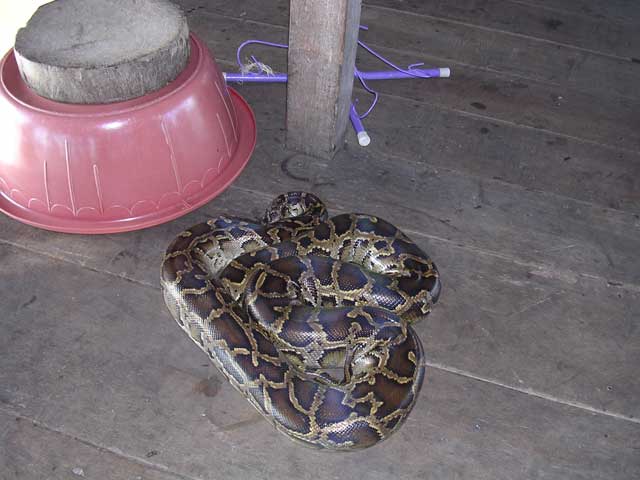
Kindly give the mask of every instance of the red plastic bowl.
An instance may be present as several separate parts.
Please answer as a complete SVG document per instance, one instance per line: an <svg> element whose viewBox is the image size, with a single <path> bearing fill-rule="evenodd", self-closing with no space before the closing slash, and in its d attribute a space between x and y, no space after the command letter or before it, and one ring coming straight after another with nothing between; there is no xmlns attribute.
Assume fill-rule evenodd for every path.
<svg viewBox="0 0 640 480"><path fill-rule="evenodd" d="M36 95L22 80L12 50L5 56L0 65L0 175L0 211L22 222L50 230L73 233L111 233L140 229L172 220L206 203L223 191L240 173L252 154L256 139L256 128L253 113L241 96L226 86L220 70L204 45L192 34L191 56L187 67L173 82L156 92L128 101L102 105L73 105L52 101Z"/></svg>

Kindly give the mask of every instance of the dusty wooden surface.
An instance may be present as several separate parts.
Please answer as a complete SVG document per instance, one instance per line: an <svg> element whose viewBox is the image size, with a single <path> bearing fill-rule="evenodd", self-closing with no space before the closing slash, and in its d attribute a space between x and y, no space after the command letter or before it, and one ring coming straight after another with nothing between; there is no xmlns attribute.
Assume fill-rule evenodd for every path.
<svg viewBox="0 0 640 480"><path fill-rule="evenodd" d="M361 0L337 0L330 2L318 2L314 0L296 0L291 3L288 40L288 79L286 125L287 130L286 143L290 149L322 158L332 158L337 150L342 148L349 119L361 8Z"/></svg>
<svg viewBox="0 0 640 480"><path fill-rule="evenodd" d="M640 14L629 3L556 0L482 3L489 13L472 18L460 17L473 2L458 1L409 14L392 10L406 2L377 1L362 10L370 28L367 40L403 63L424 59L432 66L452 65L452 79L376 84L386 94L366 124L374 143L361 150L350 131L348 148L331 161L319 161L284 149L285 87L279 86L241 87L258 116L259 144L247 169L224 195L183 219L141 232L97 237L57 235L0 218L0 332L0 478L76 478L74 468L89 478L213 479L218 478L292 478L631 479L640 477L640 380L636 372L640 359L640 179L639 92L624 93L622 80L638 73L637 64L612 58L629 53L591 44L582 22L599 22L610 30L632 27L622 18ZM332 212L367 211L394 221L433 256L443 273L444 291L440 305L416 328L423 339L431 368L419 402L406 425L391 440L365 452L333 456L298 447L271 429L218 375L164 311L158 288L159 255L180 229L222 213L257 218L274 195L289 189L308 189L325 198ZM182 0L192 29L208 43L224 69L232 69L236 46L247 37L286 42L287 2L223 1L212 3ZM592 63L616 61L609 86L585 78L554 81L541 77L533 68L546 60L526 51L529 43L561 42L566 55L589 55ZM435 22L444 38L461 34L464 41L436 51L427 28L409 33L404 26L408 22ZM519 71L492 67L470 56L499 59L508 41L519 50ZM533 17L573 19L546 38L535 22L518 14L526 5ZM259 59L285 69L284 52L260 51ZM567 73L550 67L547 73L558 78ZM511 18L511 30L496 23ZM361 103L370 100L358 90Z"/></svg>
<svg viewBox="0 0 640 480"><path fill-rule="evenodd" d="M190 49L188 25L184 13L168 0L56 0L39 7L25 26L18 31L14 48L20 73L27 84L41 96L66 103L96 104L127 100L159 89L175 79L187 64Z"/></svg>

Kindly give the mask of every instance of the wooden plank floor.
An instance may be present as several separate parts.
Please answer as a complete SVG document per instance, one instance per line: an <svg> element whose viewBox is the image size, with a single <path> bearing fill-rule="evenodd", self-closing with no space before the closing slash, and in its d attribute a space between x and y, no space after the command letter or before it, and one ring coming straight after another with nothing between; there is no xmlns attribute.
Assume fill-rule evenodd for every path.
<svg viewBox="0 0 640 480"><path fill-rule="evenodd" d="M402 65L419 61L452 68L452 79L377 83L383 95L378 107L365 122L374 142L362 150L350 133L346 149L330 162L291 153L282 145L286 96L284 86L244 86L239 89L255 110L259 131L258 147L247 169L222 196L182 219L144 231L95 237L60 235L31 228L1 216L0 220L0 479L54 478L169 479L265 478L640 479L640 153L640 66L639 3L631 1L561 0L369 0L363 9L362 22L370 27L361 37ZM172 321L161 300L158 281L159 259L170 240L183 228L221 213L256 218L276 194L293 189L310 190L324 198L333 212L366 211L389 219L412 236L438 262L444 281L443 297L431 316L416 326L427 351L429 370L424 390L406 425L390 440L360 453L333 455L298 447L273 430L222 378ZM181 0L192 29L206 41L224 70L234 70L235 47L247 37L286 42L289 0ZM255 50L259 58L279 69L285 68L283 51ZM377 65L369 55L360 55L362 69ZM363 106L371 99L359 87L355 94Z"/></svg>

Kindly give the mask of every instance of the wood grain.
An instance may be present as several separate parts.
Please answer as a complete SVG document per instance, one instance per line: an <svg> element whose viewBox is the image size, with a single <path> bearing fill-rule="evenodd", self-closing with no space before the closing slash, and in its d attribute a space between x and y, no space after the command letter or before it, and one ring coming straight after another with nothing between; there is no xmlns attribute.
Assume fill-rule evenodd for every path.
<svg viewBox="0 0 640 480"><path fill-rule="evenodd" d="M567 87L608 96L615 96L637 100L640 96L636 87L640 79L640 70L630 58L603 55L573 46L569 32L567 42L554 44L534 36L519 36L503 31L477 27L435 16L414 15L404 10L384 9L369 7L365 4L362 9L361 22L369 27L369 33L361 37L374 47L384 47L412 55L417 62L423 53L438 58L442 63L452 62L468 65L520 79L535 80L556 87ZM200 16L209 12L260 24L268 24L283 27L287 25L286 9L281 1L267 3L245 0L240 3L227 1L204 4L195 0L180 0L188 12L190 4ZM502 7L507 12L516 7L517 3L505 2Z"/></svg>
<svg viewBox="0 0 640 480"><path fill-rule="evenodd" d="M331 158L343 143L349 116L361 5L361 0L336 0L331 2L308 0L292 0L290 9L288 63L287 114L287 143L292 149L323 158Z"/></svg>
<svg viewBox="0 0 640 480"><path fill-rule="evenodd" d="M169 1L93 0L58 0L41 6L17 35L14 49L19 70L24 81L41 96L65 103L98 104L128 100L159 89L175 79L187 64L190 50L188 25L183 12Z"/></svg>
<svg viewBox="0 0 640 480"><path fill-rule="evenodd" d="M595 53L628 59L637 54L640 47L640 32L631 24L612 22L597 16L585 16L584 11L568 11L560 9L550 10L531 3L512 1L486 0L466 0L453 3L442 0L424 2L418 1L390 0L367 0L367 6L393 10L398 10L414 14L440 18L464 23L486 29L496 30L524 37L530 37L540 40L557 43L591 51Z"/></svg>
<svg viewBox="0 0 640 480"><path fill-rule="evenodd" d="M20 409L0 401L0 471L4 480L65 480L86 478L93 479L107 478L111 480L131 480L135 479L156 480L172 480L185 479L182 475L169 473L163 465L154 464L153 456L148 456L150 452L142 458L131 458L118 452L114 452L100 445L93 444L91 440L81 439L62 431L52 430L28 417L24 416Z"/></svg>
<svg viewBox="0 0 640 480"><path fill-rule="evenodd" d="M618 22L632 25L640 20L640 13L634 0L612 0L604 3L597 0L514 0L520 3L528 4L538 8L542 8L553 11L576 13L580 15L584 18L593 18L607 21L609 23L614 22Z"/></svg>
<svg viewBox="0 0 640 480"><path fill-rule="evenodd" d="M630 101L606 99L573 90L556 90L538 82L523 83L462 67L457 78L419 81L376 82L375 87L385 94L374 113L364 121L369 131L379 133L372 146L386 153L419 160L428 159L428 163L490 179L496 179L593 203L604 207L635 212L640 205L640 189L638 185L640 156L640 105ZM242 22L231 22L221 16L190 17L192 29L200 34L223 63L233 58L236 43L253 29L264 38L282 38L285 32L268 26L248 25ZM276 69L284 67L284 59L276 52L254 51ZM358 88L355 94L361 105L368 105L371 97ZM269 105L272 117L283 111L279 103ZM268 88L254 85L244 87L243 93ZM369 68L380 67L365 56ZM233 63L224 63L224 68L233 69ZM557 173L552 176L546 174L551 170ZM219 28L204 28L212 24Z"/></svg>
<svg viewBox="0 0 640 480"><path fill-rule="evenodd" d="M378 107L365 122L374 142L362 150L349 131L346 148L331 160L319 160L284 147L286 88L282 85L238 87L255 110L260 140L248 167L227 191L204 207L176 221L139 232L100 236L67 236L35 229L0 217L0 366L0 436L0 478L20 467L24 479L31 464L39 479L54 465L66 472L84 458L102 477L112 464L114 479L127 472L152 478L327 478L360 477L366 464L368 478L555 479L623 479L640 477L638 397L640 282L640 225L638 100L620 94L629 89L627 63L615 62L620 43L590 44L585 32L603 22L595 37L633 24L615 18L640 12L634 1L507 0L499 13L491 0L484 3L494 13L464 20L474 0L449 1L448 19L409 10L373 18L366 38L402 65L424 57L433 66L452 65L455 75L449 80L393 82L375 85L384 93ZM417 325L428 356L428 378L418 404L405 427L378 449L333 458L291 444L254 413L174 324L161 302L158 279L161 255L171 239L185 227L222 214L258 218L275 195L295 188L314 192L327 202L331 212L362 211L380 215L402 228L433 257L443 275L444 293L432 315ZM287 2L183 0L192 29L210 46L224 70L235 70L235 47L247 37L287 42ZM606 83L582 64L573 68L586 77L566 80L567 65L552 58L544 76L535 73L549 51L528 46L563 43L560 58L587 53L614 72ZM534 29L545 15L569 21L574 28L545 33ZM285 52L255 48L250 51L278 69L286 70ZM519 70L499 56L516 47ZM415 2L415 8L445 8L439 2ZM430 44L434 28L443 29L442 43ZM500 69L477 60L483 55L498 59ZM528 11L531 19L514 16L511 26L504 23L514 12ZM37 425L16 429L14 415ZM360 109L371 99L356 90ZM407 29L423 18L425 31ZM363 56L363 68L376 65Z"/></svg>
<svg viewBox="0 0 640 480"><path fill-rule="evenodd" d="M350 455L332 456L328 463L326 454L293 444L252 412L252 407L207 366L209 361L176 326L159 299L160 291L64 263L3 248L3 275L29 268L21 280L0 291L0 302L13 314L1 318L2 327L12 342L2 344L1 409L10 414L18 409L22 417L48 429L123 453L131 460L148 462L188 479L223 478L314 478L357 477L366 464L368 478L478 478L482 479L543 478L560 479L631 478L640 474L638 454L639 425L575 408L430 367L420 399L406 425L382 446ZM68 452L71 462L83 462L87 476L93 479L93 454ZM11 448L11 458L17 459L15 443L26 437L11 432L0 448ZM64 438L47 442L55 457L63 454ZM46 276L54 271L60 280L54 292ZM39 299L21 310L20 305L33 294ZM56 464L37 455L35 463ZM101 292L100 296L77 295L85 291ZM33 438L29 452L37 451L38 445ZM203 381L211 385L203 390Z"/></svg>

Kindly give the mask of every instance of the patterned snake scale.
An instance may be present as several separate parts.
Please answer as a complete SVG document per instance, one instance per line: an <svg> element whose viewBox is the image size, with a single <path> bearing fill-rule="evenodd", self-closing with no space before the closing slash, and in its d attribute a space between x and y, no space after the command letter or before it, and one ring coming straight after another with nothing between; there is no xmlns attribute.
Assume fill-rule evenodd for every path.
<svg viewBox="0 0 640 480"><path fill-rule="evenodd" d="M438 271L430 258L396 227L377 217L359 214L341 214L328 219L326 207L314 194L292 191L276 198L260 224L222 216L184 231L171 243L164 257L161 280L165 302L182 329L205 352L230 383L281 432L308 445L334 450L349 450L368 447L384 439L399 428L414 405L424 377L424 355L420 339L410 325L429 312L441 293Z"/></svg>

